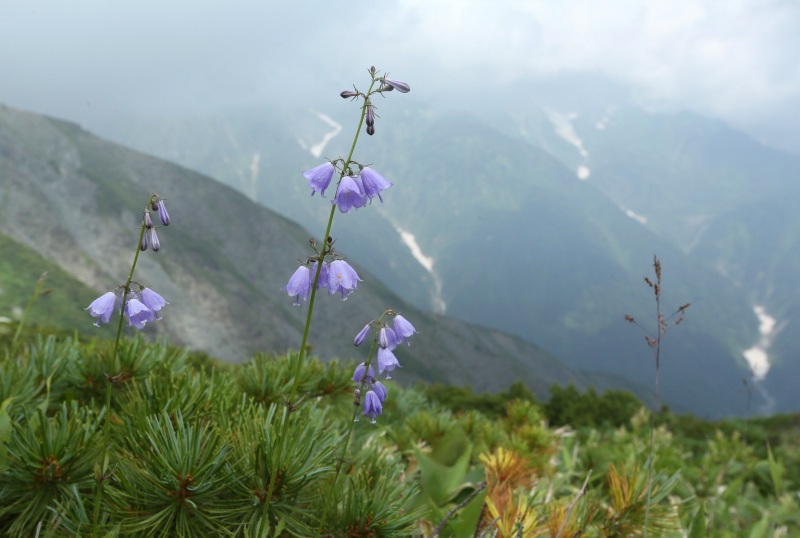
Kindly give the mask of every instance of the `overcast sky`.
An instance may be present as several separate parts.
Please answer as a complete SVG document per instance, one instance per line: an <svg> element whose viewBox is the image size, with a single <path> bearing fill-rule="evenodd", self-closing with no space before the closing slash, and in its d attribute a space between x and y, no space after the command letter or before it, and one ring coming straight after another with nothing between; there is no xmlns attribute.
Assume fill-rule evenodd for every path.
<svg viewBox="0 0 800 538"><path fill-rule="evenodd" d="M418 98L456 89L467 96L476 86L508 85L532 75L584 72L600 73L625 86L643 104L654 110L684 108L723 119L759 138L800 154L800 2L793 0L647 0L638 2L615 0L404 0L332 2L328 1L173 1L5 0L0 5L0 103L77 121L90 128L133 114L160 114L169 111L191 112L278 99L314 84L321 91L345 89L350 81L363 80L364 68L373 64L412 84Z"/></svg>

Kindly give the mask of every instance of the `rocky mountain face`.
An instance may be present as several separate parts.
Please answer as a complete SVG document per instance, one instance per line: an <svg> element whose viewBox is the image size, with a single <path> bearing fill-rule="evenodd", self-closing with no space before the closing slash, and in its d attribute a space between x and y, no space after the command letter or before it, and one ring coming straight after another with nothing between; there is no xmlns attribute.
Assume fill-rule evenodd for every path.
<svg viewBox="0 0 800 538"><path fill-rule="evenodd" d="M293 222L256 203L243 194L208 177L103 140L73 124L0 106L0 233L19 247L6 250L17 273L34 282L42 267L55 265L62 270L82 293L58 299L74 306L50 322L111 338L113 327L94 328L85 308L89 288L98 295L124 282L134 255L142 211L152 191L165 198L173 223L159 230L161 251L140 254L135 279L154 288L171 304L163 311L163 320L146 326L145 332L169 338L170 342L204 350L227 361L241 361L258 351L282 352L299 345L307 309L295 307L282 288L308 250L309 233ZM420 331L412 346L397 351L403 368L396 378L404 382L422 380L466 384L480 390L498 390L519 379L543 397L551 383L587 385L587 377L567 367L549 353L514 335L423 311L389 290L353 256L349 257L364 281L345 303L331 296L319 296L310 338L314 353L324 359L365 360L364 349L352 347L352 339L363 325L389 307L402 312ZM303 198L302 202L324 213L328 206L324 200ZM374 207L340 219L361 220ZM342 241L341 253L350 255L350 242ZM302 176L292 180L303 185ZM60 286L70 286L68 278Z"/></svg>

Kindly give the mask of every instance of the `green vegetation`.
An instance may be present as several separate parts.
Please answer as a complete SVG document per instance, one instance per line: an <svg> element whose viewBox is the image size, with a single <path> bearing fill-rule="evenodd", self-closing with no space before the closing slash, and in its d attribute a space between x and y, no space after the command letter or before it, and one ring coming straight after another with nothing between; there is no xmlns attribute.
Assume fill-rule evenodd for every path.
<svg viewBox="0 0 800 538"><path fill-rule="evenodd" d="M358 421L338 480L333 471L352 412L352 367L310 360L300 371L301 402L284 403L296 354L280 356L261 354L239 366L219 363L205 355L138 339L124 340L115 362L110 341L79 342L68 336L22 336L16 354L7 349L0 360L0 528L3 536L34 536L41 523L40 536L88 536L91 532L105 414L111 413L110 469L102 492L99 536L252 536L268 522L271 536L452 536L472 536L477 528L496 527L499 536L609 536L642 536L648 484L646 468L650 415L631 395L618 391L580 393L573 387L551 387L552 399L543 405L520 383L492 396L442 384L403 389L389 382L390 398L377 424ZM714 422L664 412L658 417L654 440L655 458L647 536L792 536L800 527L800 415ZM114 380L111 410L104 408L105 372L126 372ZM277 483L264 521L264 493L274 472ZM286 437L276 437L274 427L285 413L292 424Z"/></svg>

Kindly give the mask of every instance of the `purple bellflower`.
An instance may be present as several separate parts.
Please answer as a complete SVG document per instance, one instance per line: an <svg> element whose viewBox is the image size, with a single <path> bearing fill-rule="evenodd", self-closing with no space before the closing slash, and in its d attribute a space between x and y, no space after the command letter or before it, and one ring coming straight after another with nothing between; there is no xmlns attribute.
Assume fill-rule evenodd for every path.
<svg viewBox="0 0 800 538"><path fill-rule="evenodd" d="M385 386L378 381L375 381L372 385L372 389L376 394L382 404L383 404L387 396L387 390Z"/></svg>
<svg viewBox="0 0 800 538"><path fill-rule="evenodd" d="M115 309L118 299L117 295L113 292L107 292L92 302L85 310L89 310L92 317L98 318L94 324L94 325L99 327L100 322L108 324Z"/></svg>
<svg viewBox="0 0 800 538"><path fill-rule="evenodd" d="M129 325L133 326L138 329L142 329L148 321L152 321L155 317L154 312L141 302L137 297L136 293L131 292L131 293L125 305L125 314L129 321Z"/></svg>
<svg viewBox="0 0 800 538"><path fill-rule="evenodd" d="M306 265L301 265L290 278L285 288L284 288L288 295L295 297L294 303L295 307L300 305L300 299L307 300L311 290L311 274L309 269Z"/></svg>
<svg viewBox="0 0 800 538"><path fill-rule="evenodd" d="M164 306L168 304L161 295L149 288L144 288L141 292L141 302L154 313L155 319L159 320L163 319L157 314Z"/></svg>
<svg viewBox="0 0 800 538"><path fill-rule="evenodd" d="M152 217L151 219L150 213L149 211L145 211L144 216L144 222L146 229L151 229L153 226Z"/></svg>
<svg viewBox="0 0 800 538"><path fill-rule="evenodd" d="M329 264L328 273L328 292L331 296L337 292L341 294L342 300L346 300L350 293L357 288L357 283L361 280L354 269L344 260L334 260Z"/></svg>
<svg viewBox="0 0 800 538"><path fill-rule="evenodd" d="M397 367L400 367L400 364L390 349L381 347L380 346L377 353L378 365L378 373L381 374L386 372L386 379L390 379L389 373Z"/></svg>
<svg viewBox="0 0 800 538"><path fill-rule="evenodd" d="M379 345L383 348L387 348L390 350L394 350L397 346L397 338L395 332L391 328L387 327L381 327L379 334Z"/></svg>
<svg viewBox="0 0 800 538"><path fill-rule="evenodd" d="M417 332L411 323L407 321L402 315L396 315L393 321L394 331L397 336L397 340L398 344L406 340L409 345L411 344L407 339Z"/></svg>
<svg viewBox="0 0 800 538"><path fill-rule="evenodd" d="M145 230L145 233L142 234L142 238L140 246L140 250L143 251L147 250L148 246L148 234Z"/></svg>
<svg viewBox="0 0 800 538"><path fill-rule="evenodd" d="M367 370L365 364L363 362L357 366L354 372L352 379L353 381L360 382L364 380L365 374L369 382L375 379L375 373L371 365Z"/></svg>
<svg viewBox="0 0 800 538"><path fill-rule="evenodd" d="M329 269L327 264L323 262L321 269L319 278L317 284L317 289L323 288L326 289L328 288L328 273ZM316 275L317 267L317 262L315 261L310 268L310 278L309 289L313 283L314 276Z"/></svg>
<svg viewBox="0 0 800 538"><path fill-rule="evenodd" d="M331 162L327 162L303 173L303 175L308 181L309 185L312 189L312 197L316 191L320 191L323 198L325 191L330 184L335 168Z"/></svg>
<svg viewBox="0 0 800 538"><path fill-rule="evenodd" d="M365 416L371 417L371 421L374 425L376 417L382 414L382 404L378 395L372 390L368 390L364 398L363 407Z"/></svg>
<svg viewBox="0 0 800 538"><path fill-rule="evenodd" d="M165 206L164 199L159 199L157 204L157 208L162 225L167 226L170 224L170 218Z"/></svg>
<svg viewBox="0 0 800 538"><path fill-rule="evenodd" d="M344 176L341 180L338 187L334 201L342 213L348 213L354 208L359 208L365 206L367 201L367 197L363 189L359 176Z"/></svg>
<svg viewBox="0 0 800 538"><path fill-rule="evenodd" d="M377 172L369 167L365 167L361 171L360 175L363 187L363 191L370 201L376 196L383 202L380 192L394 185Z"/></svg>

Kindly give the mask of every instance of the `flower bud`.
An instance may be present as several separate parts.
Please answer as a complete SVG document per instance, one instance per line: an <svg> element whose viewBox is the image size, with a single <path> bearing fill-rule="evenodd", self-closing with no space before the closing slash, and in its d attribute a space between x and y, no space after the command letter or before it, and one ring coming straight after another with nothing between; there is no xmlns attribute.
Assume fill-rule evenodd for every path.
<svg viewBox="0 0 800 538"><path fill-rule="evenodd" d="M365 119L367 126L373 126L374 124L374 112L372 104L368 104L366 108L366 119Z"/></svg>
<svg viewBox="0 0 800 538"><path fill-rule="evenodd" d="M152 250L157 252L160 248L160 242L157 236L155 227L149 230L150 234L150 246Z"/></svg>
<svg viewBox="0 0 800 538"><path fill-rule="evenodd" d="M143 251L147 250L148 246L147 232L145 232L142 236L140 247L140 250Z"/></svg>
<svg viewBox="0 0 800 538"><path fill-rule="evenodd" d="M367 125L366 130L367 134L371 136L374 135L375 131L374 125Z"/></svg>
<svg viewBox="0 0 800 538"><path fill-rule="evenodd" d="M364 327L356 336L354 340L354 344L355 346L359 346L363 341L364 340L366 335L371 327L370 324L368 324L364 326Z"/></svg>
<svg viewBox="0 0 800 538"><path fill-rule="evenodd" d="M375 66L371 66L369 69L369 73L373 76L377 73L377 69Z"/></svg>
<svg viewBox="0 0 800 538"><path fill-rule="evenodd" d="M149 211L145 211L144 217L144 221L145 227L150 230L153 226L152 220Z"/></svg>
<svg viewBox="0 0 800 538"><path fill-rule="evenodd" d="M159 217L161 222L164 226L168 226L170 222L170 218L165 206L164 201L161 198L158 202L158 209Z"/></svg>
<svg viewBox="0 0 800 538"><path fill-rule="evenodd" d="M410 86L404 82L396 81L390 79L382 78L382 82L389 87L397 90L402 93L406 93L410 91Z"/></svg>
<svg viewBox="0 0 800 538"><path fill-rule="evenodd" d="M339 95L343 98L351 98L359 96L358 92L352 91L346 90L348 91L342 91Z"/></svg>

